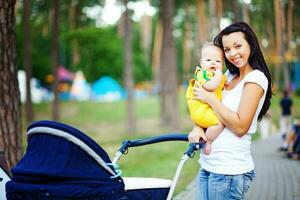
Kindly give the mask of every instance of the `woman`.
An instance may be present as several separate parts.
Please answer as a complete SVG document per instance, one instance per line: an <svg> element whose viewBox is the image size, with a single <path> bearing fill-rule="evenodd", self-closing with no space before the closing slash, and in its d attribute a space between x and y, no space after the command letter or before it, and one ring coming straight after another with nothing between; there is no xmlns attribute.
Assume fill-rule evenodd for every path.
<svg viewBox="0 0 300 200"><path fill-rule="evenodd" d="M209 104L212 108L221 122L225 125L225 129L221 133L213 142L210 155L205 155L202 151L200 158L201 167L197 181L198 186L197 191L197 199L201 200L238 199L244 199L246 193L255 175L254 170L254 166L250 151L251 135L256 132L257 125L257 121L262 119L269 107L272 94L271 89L272 86L270 74L259 46L258 40L249 25L243 22L239 22L231 25L222 30L214 39L214 43L222 48L225 56L225 63L228 69L226 73L227 77L227 83L222 93L223 97L221 103L213 93L206 91L198 85L194 86L193 91L196 99ZM189 142L199 142L200 139L207 140L201 127L195 126L189 135Z"/></svg>

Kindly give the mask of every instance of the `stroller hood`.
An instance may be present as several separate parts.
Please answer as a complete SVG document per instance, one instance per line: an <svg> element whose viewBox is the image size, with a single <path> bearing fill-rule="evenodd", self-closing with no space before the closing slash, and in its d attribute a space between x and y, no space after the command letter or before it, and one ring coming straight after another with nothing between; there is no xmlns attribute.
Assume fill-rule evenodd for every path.
<svg viewBox="0 0 300 200"><path fill-rule="evenodd" d="M70 197L103 196L120 193L124 192L124 185L122 177L112 178L116 173L112 166L107 165L112 162L108 155L99 145L86 135L80 131L70 126L61 123L50 121L37 121L27 128L27 137L28 145L25 154L19 163L12 170L13 177L12 181L8 182L6 186L9 193L16 191L20 192L24 191L33 193L44 192L57 196Z"/></svg>

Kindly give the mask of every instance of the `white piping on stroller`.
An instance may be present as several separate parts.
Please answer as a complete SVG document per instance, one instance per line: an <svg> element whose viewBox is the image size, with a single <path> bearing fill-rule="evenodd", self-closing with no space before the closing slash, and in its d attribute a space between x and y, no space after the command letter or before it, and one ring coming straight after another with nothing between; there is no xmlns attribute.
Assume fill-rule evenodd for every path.
<svg viewBox="0 0 300 200"><path fill-rule="evenodd" d="M124 182L125 186L125 190L130 190L145 189L164 188L170 188L172 184L172 182L171 180L156 178L150 178L132 177L123 177Z"/></svg>
<svg viewBox="0 0 300 200"><path fill-rule="evenodd" d="M108 167L106 162L87 145L83 142L74 136L66 132L52 128L46 127L33 127L35 128L31 128L27 133L27 137L28 137L33 134L48 134L61 137L66 139L71 142L77 145L82 149L89 155L101 166L109 172L114 176L116 175L114 171L109 167Z"/></svg>

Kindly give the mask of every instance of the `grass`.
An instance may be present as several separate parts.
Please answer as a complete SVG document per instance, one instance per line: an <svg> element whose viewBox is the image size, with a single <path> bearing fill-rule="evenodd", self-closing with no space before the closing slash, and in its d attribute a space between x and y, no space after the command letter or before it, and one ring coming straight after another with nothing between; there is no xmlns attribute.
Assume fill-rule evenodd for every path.
<svg viewBox="0 0 300 200"><path fill-rule="evenodd" d="M124 139L136 139L148 137L156 135L168 133L170 131L166 128L161 126L159 120L159 99L155 96L151 96L144 99L136 101L137 125L137 132L134 134L126 132L126 102L123 101L111 103L85 102L62 102L60 106L61 122L69 124L79 129L88 135L104 148L112 159ZM170 179L174 176L176 169L181 157L188 146L188 143L182 142L166 142L164 143L156 144L129 149L129 154L123 156L119 163L123 172L123 176L152 177L165 178ZM175 193L177 193L186 187L187 184L196 177L199 167L198 159L200 155L196 155L194 159L189 159L183 169ZM180 112L181 132L186 133L191 129L192 125L191 121L189 117L183 93L181 91L179 100ZM51 119L50 111L52 106L48 103L37 104L34 108L37 120ZM275 124L278 122L278 117L280 113L279 104L279 97L275 96L272 100L271 106L272 110L272 114ZM294 105L300 105L300 98L295 98ZM253 136L254 140L259 138L259 132ZM295 114L300 116L299 109Z"/></svg>

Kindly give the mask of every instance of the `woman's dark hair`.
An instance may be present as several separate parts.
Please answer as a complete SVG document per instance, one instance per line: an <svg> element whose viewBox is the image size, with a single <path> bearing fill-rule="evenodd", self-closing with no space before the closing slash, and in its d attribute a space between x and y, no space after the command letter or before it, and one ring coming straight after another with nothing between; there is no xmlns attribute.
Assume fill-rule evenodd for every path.
<svg viewBox="0 0 300 200"><path fill-rule="evenodd" d="M264 73L264 74L267 78L269 82L265 100L262 108L260 112L258 117L258 121L260 121L269 108L270 104L270 100L272 96L272 83L271 76L264 58L260 48L259 43L255 34L251 28L247 23L243 22L238 22L233 24L232 24L227 27L220 32L214 39L214 44L218 46L223 49L222 39L224 35L228 35L235 32L240 32L244 33L244 36L250 47L250 55L248 60L249 64L254 68L252 69L257 69ZM225 62L226 66L232 75L233 74L238 74L239 76L239 70L235 65L228 61L225 56Z"/></svg>

